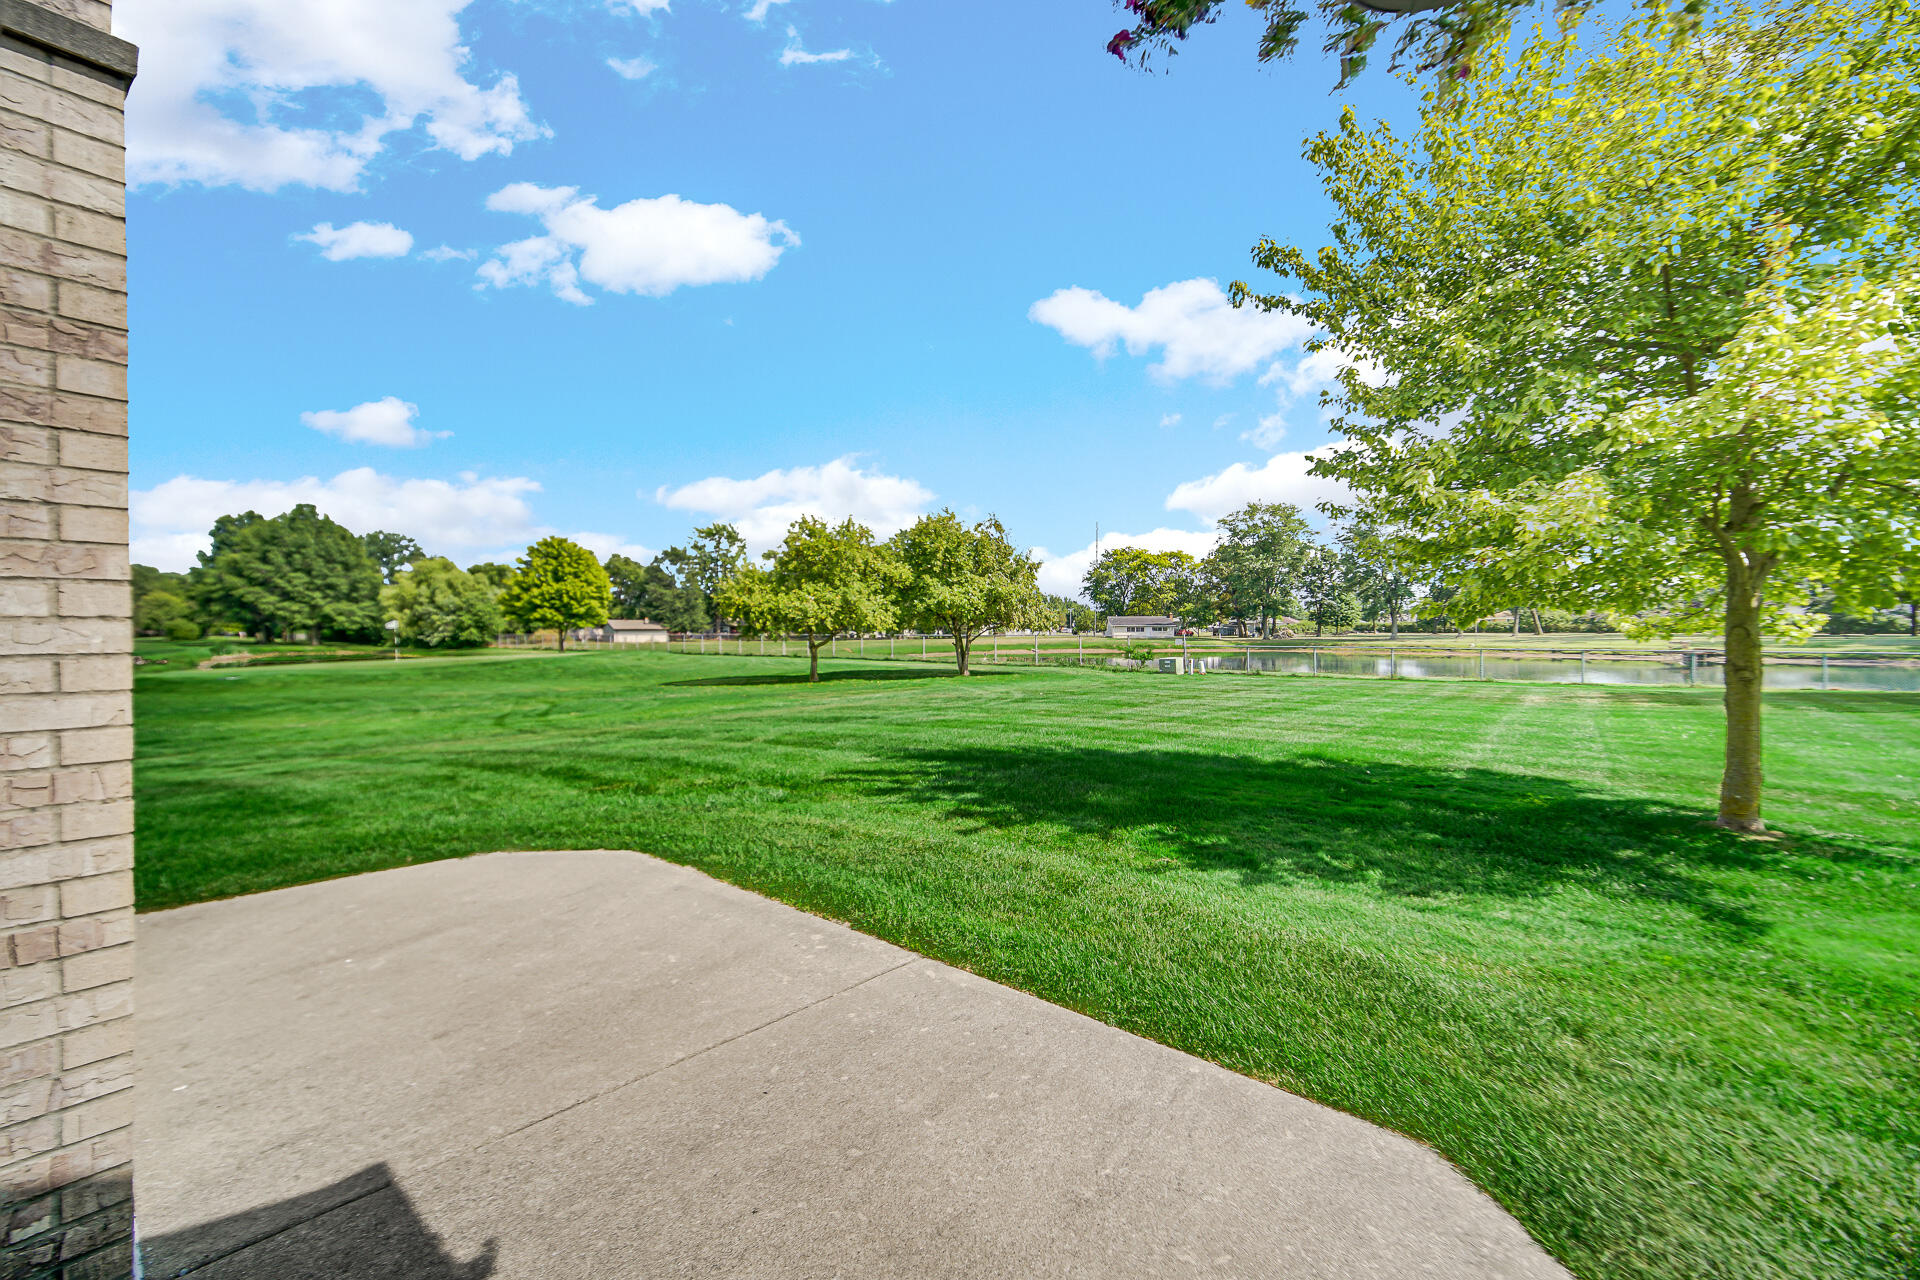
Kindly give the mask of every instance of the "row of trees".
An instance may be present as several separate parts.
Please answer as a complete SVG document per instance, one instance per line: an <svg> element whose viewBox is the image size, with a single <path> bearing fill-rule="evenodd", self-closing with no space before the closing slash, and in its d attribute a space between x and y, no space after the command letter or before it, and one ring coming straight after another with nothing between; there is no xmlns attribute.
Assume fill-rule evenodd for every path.
<svg viewBox="0 0 1920 1280"><path fill-rule="evenodd" d="M1119 548L1100 554L1082 581L1087 596L1107 614L1153 614L1177 616L1197 628L1227 619L1270 637L1281 618L1296 616L1310 619L1318 632L1351 628L1364 617L1386 616L1395 633L1417 593L1414 584L1399 570L1387 546L1370 526L1348 527L1329 545L1320 542L1297 506L1254 502L1221 520L1215 550L1199 560L1185 552Z"/></svg>
<svg viewBox="0 0 1920 1280"><path fill-rule="evenodd" d="M781 545L763 555L764 567L743 561L717 586L716 607L747 634L801 634L809 647L809 680L818 680L818 650L840 632L883 632L902 628L943 632L951 638L960 675L969 674L972 643L988 631L1058 626L1063 616L1036 585L1038 563L1010 542L1002 525L993 516L970 526L948 509L922 518L884 543L850 517L836 526L810 516L794 521Z"/></svg>

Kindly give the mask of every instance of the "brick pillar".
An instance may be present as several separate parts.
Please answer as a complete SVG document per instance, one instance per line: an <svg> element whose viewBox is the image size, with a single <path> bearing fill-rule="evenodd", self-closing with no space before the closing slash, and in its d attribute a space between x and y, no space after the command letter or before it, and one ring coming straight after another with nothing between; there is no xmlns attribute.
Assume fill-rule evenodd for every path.
<svg viewBox="0 0 1920 1280"><path fill-rule="evenodd" d="M127 539L126 385L127 335L122 111L134 67L134 48L108 34L109 4L101 0L0 0L0 1229L0 1280L100 1280L131 1275L132 971L131 637Z"/></svg>

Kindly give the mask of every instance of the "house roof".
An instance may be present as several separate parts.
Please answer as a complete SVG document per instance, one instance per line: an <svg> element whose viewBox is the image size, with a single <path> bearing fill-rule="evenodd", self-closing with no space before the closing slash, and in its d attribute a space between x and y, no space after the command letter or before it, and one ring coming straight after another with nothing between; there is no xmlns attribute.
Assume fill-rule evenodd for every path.
<svg viewBox="0 0 1920 1280"><path fill-rule="evenodd" d="M662 625L647 619L632 620L628 619L614 619L607 623L608 629L616 631L664 631L668 629Z"/></svg>
<svg viewBox="0 0 1920 1280"><path fill-rule="evenodd" d="M1107 619L1108 625L1178 625L1181 620L1176 617L1145 615L1114 615Z"/></svg>

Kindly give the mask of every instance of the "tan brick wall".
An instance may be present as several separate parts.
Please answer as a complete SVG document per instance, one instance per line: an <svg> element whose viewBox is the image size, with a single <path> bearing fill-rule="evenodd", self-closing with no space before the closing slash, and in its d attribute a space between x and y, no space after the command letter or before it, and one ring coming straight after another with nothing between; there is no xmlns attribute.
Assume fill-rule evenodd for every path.
<svg viewBox="0 0 1920 1280"><path fill-rule="evenodd" d="M132 977L133 971L131 644L126 515L127 331L121 78L15 34L0 34L0 1230L0 1277L125 1277L131 1270ZM105 32L110 8L101 0L38 0L42 8Z"/></svg>

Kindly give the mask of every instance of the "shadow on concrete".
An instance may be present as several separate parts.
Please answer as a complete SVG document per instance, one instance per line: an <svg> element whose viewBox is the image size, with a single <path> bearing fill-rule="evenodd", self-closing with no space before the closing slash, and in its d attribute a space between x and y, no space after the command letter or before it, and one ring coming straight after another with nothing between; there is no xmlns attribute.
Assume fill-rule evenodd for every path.
<svg viewBox="0 0 1920 1280"><path fill-rule="evenodd" d="M914 665L893 669L822 670L818 683L857 681L862 682L959 678L956 669ZM667 682L662 687L718 687L772 685L802 685L810 683L804 669L796 673L769 674L717 677ZM984 671L976 668L969 678L1010 674L1004 671Z"/></svg>
<svg viewBox="0 0 1920 1280"><path fill-rule="evenodd" d="M206 1280L485 1280L495 1274L496 1241L489 1240L478 1256L463 1263L449 1253L381 1162L319 1190L140 1242L145 1277L199 1276Z"/></svg>
<svg viewBox="0 0 1920 1280"><path fill-rule="evenodd" d="M1147 872L1187 867L1235 873L1245 885L1314 881L1369 884L1382 893L1409 898L1455 895L1519 899L1579 885L1610 896L1666 900L1686 908L1713 930L1750 938L1767 928L1742 902L1736 872L1782 856L1783 846L1745 840L1706 825L1703 811L1591 792L1563 779L1484 769L1445 770L1311 755L1277 760L1210 752L1023 747L914 750L841 778L880 796L938 808L965 829L1011 831L1044 838L1048 832L1138 848ZM1801 838L1784 846L1793 853L1840 861L1885 859L1866 847Z"/></svg>

